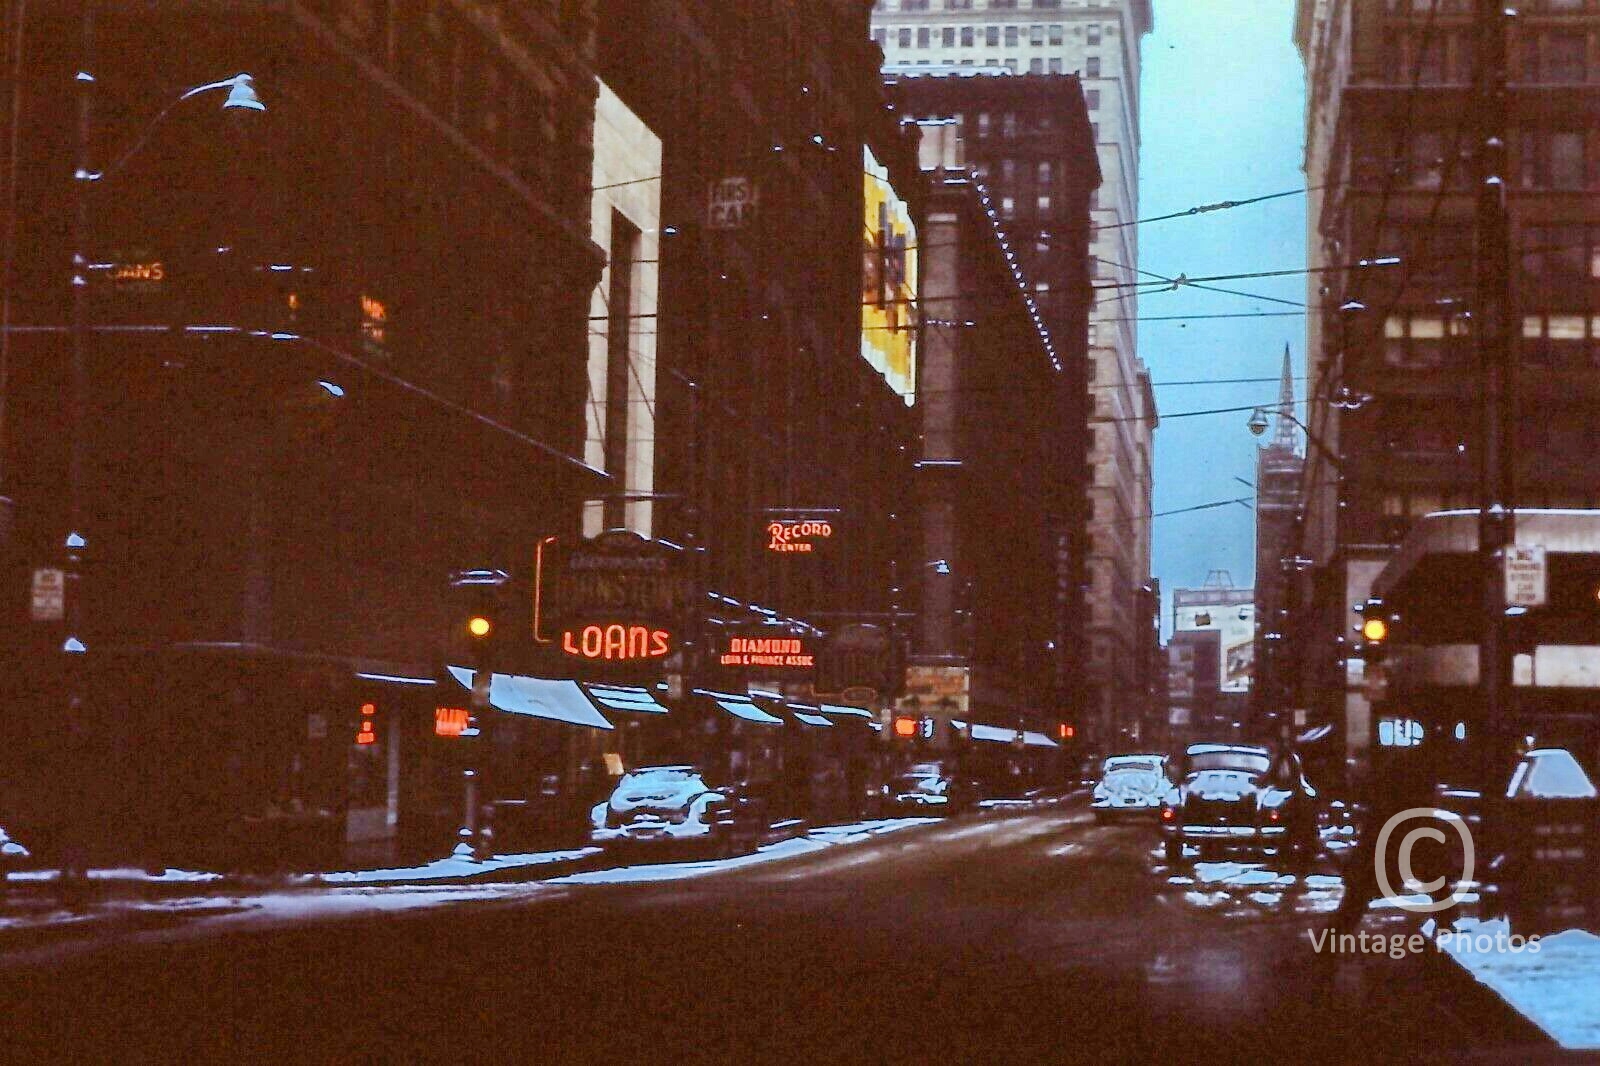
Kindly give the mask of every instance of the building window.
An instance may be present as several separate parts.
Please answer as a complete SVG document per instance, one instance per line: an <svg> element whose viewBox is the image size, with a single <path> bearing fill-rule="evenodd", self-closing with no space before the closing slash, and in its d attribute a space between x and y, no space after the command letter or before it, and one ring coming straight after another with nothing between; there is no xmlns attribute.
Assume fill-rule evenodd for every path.
<svg viewBox="0 0 1600 1066"><path fill-rule="evenodd" d="M1090 24L1086 29L1086 43L1092 45L1097 45L1101 43L1101 27L1097 24Z"/></svg>
<svg viewBox="0 0 1600 1066"><path fill-rule="evenodd" d="M1088 56L1085 60L1085 75L1088 77L1097 78L1101 76L1101 58L1098 56Z"/></svg>
<svg viewBox="0 0 1600 1066"><path fill-rule="evenodd" d="M916 32L916 44L919 49L925 49L929 47L931 34L929 28L925 27L919 27Z"/></svg>
<svg viewBox="0 0 1600 1066"><path fill-rule="evenodd" d="M990 115L986 112L979 112L977 116L977 134L980 139L987 138L990 133Z"/></svg>
<svg viewBox="0 0 1600 1066"><path fill-rule="evenodd" d="M987 47L995 47L999 45L1000 39L1000 27L991 25L985 27L985 42Z"/></svg>
<svg viewBox="0 0 1600 1066"><path fill-rule="evenodd" d="M946 48L951 48L955 46L956 40L956 31L955 27L944 27L941 34L942 46Z"/></svg>
<svg viewBox="0 0 1600 1066"><path fill-rule="evenodd" d="M1099 140L1098 123L1090 123L1091 131L1091 137L1097 144Z"/></svg>
<svg viewBox="0 0 1600 1066"><path fill-rule="evenodd" d="M1414 134L1408 147L1410 183L1417 188L1439 188L1442 183L1444 160L1443 135L1438 132L1422 131Z"/></svg>
<svg viewBox="0 0 1600 1066"><path fill-rule="evenodd" d="M908 27L903 27L898 30L898 46L903 49L907 49L911 47L912 37L912 30Z"/></svg>
<svg viewBox="0 0 1600 1066"><path fill-rule="evenodd" d="M1098 343L1097 335L1098 331L1098 323L1089 323L1087 326L1086 340L1088 345L1093 346ZM1088 379L1093 381L1095 374L1095 365L1093 361L1089 361L1086 365L1086 374Z"/></svg>
<svg viewBox="0 0 1600 1066"><path fill-rule="evenodd" d="M1059 57L1051 57L1048 61L1048 72L1052 74L1059 74L1063 73L1063 60Z"/></svg>
<svg viewBox="0 0 1600 1066"><path fill-rule="evenodd" d="M1099 278L1099 260L1097 256L1090 254L1086 258L1086 276L1091 279Z"/></svg>
<svg viewBox="0 0 1600 1066"><path fill-rule="evenodd" d="M880 28L873 31L872 38L877 45L881 48L885 46L887 42L887 30Z"/></svg>
<svg viewBox="0 0 1600 1066"><path fill-rule="evenodd" d="M1581 33L1550 33L1545 40L1543 80L1551 82L1580 83L1586 81L1586 56L1587 36Z"/></svg>
<svg viewBox="0 0 1600 1066"><path fill-rule="evenodd" d="M1088 110L1098 110L1100 103L1100 94L1099 90L1089 90L1085 92L1086 106Z"/></svg>
<svg viewBox="0 0 1600 1066"><path fill-rule="evenodd" d="M1002 160L1000 166L1000 183L1008 188L1014 187L1016 176L1015 163L1014 159L1007 158Z"/></svg>
<svg viewBox="0 0 1600 1066"><path fill-rule="evenodd" d="M968 26L960 27L960 46L969 48L974 46L974 27Z"/></svg>
<svg viewBox="0 0 1600 1066"><path fill-rule="evenodd" d="M1444 316L1433 314L1396 314L1386 317L1384 329L1384 359L1387 366L1404 369L1432 369L1447 365L1465 365L1471 352L1468 320L1463 316Z"/></svg>
<svg viewBox="0 0 1600 1066"><path fill-rule="evenodd" d="M1040 74L1044 72L1044 61L1040 58L1033 58L1029 60L1029 74Z"/></svg>
<svg viewBox="0 0 1600 1066"><path fill-rule="evenodd" d="M1568 130L1524 129L1517 140L1520 181L1522 188L1579 189L1584 187L1586 176L1583 132Z"/></svg>
<svg viewBox="0 0 1600 1066"><path fill-rule="evenodd" d="M945 10L971 10L973 6L973 0L945 0Z"/></svg>
<svg viewBox="0 0 1600 1066"><path fill-rule="evenodd" d="M1019 27L1013 25L1004 27L1004 42L1006 47L1013 48L1019 46Z"/></svg>
<svg viewBox="0 0 1600 1066"><path fill-rule="evenodd" d="M1017 133L1017 122L1015 112L1008 111L1003 114L1002 123L1002 135L1006 138L1014 138Z"/></svg>
<svg viewBox="0 0 1600 1066"><path fill-rule="evenodd" d="M1036 173L1036 179L1038 184L1042 186L1048 186L1052 183L1053 177L1053 168L1051 162L1047 161L1042 161L1037 164Z"/></svg>
<svg viewBox="0 0 1600 1066"><path fill-rule="evenodd" d="M1035 9L1060 9L1062 5L1060 0L1035 0L1033 5Z"/></svg>
<svg viewBox="0 0 1600 1066"><path fill-rule="evenodd" d="M1048 195L1039 195L1037 198L1037 211L1042 216L1048 216L1051 212L1051 197Z"/></svg>
<svg viewBox="0 0 1600 1066"><path fill-rule="evenodd" d="M1017 0L990 0L990 6L992 9L1013 10L1017 9Z"/></svg>
<svg viewBox="0 0 1600 1066"><path fill-rule="evenodd" d="M1574 368L1587 364L1600 365L1600 348L1596 344L1600 317L1574 313L1553 312L1547 314L1522 316L1522 361L1528 364L1556 368Z"/></svg>
<svg viewBox="0 0 1600 1066"><path fill-rule="evenodd" d="M1045 27L1041 24L1035 24L1030 27L1029 39L1032 46L1043 46L1045 39Z"/></svg>
<svg viewBox="0 0 1600 1066"><path fill-rule="evenodd" d="M1048 36L1049 44L1054 45L1059 45L1063 44L1064 38L1064 26L1061 24L1051 24L1048 28Z"/></svg>
<svg viewBox="0 0 1600 1066"><path fill-rule="evenodd" d="M1017 73L1019 69L1019 60L1015 58L1009 58L1005 60L1003 65L1012 73Z"/></svg>

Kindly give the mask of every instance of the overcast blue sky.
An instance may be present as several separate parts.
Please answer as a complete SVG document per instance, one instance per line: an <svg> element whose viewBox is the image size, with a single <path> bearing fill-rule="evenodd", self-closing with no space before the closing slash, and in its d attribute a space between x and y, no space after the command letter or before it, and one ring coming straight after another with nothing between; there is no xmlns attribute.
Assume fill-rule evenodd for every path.
<svg viewBox="0 0 1600 1066"><path fill-rule="evenodd" d="M1140 217L1151 217L1200 205L1302 188L1304 72L1291 38L1294 0L1155 0L1155 31L1144 39ZM1305 320L1297 316L1139 323L1139 352L1151 371L1162 420L1155 437L1154 510L1160 512L1253 494L1234 477L1254 482L1257 440L1246 429L1249 411L1178 418L1181 412L1275 402L1278 387L1272 382L1161 387L1162 382L1277 376L1287 340L1297 376L1303 372ZM1145 271L1187 277L1302 267L1305 260L1305 198L1295 195L1244 207L1140 226L1139 266ZM1212 568L1226 569L1241 588L1254 582L1254 513L1242 505L1230 506L1154 519L1153 568L1164 589L1163 632L1170 630L1170 589L1199 586ZM1145 295L1139 300L1139 316L1296 311L1294 306L1184 288ZM1223 287L1303 303L1306 279L1298 276L1214 283ZM1296 380L1297 399L1305 384Z"/></svg>

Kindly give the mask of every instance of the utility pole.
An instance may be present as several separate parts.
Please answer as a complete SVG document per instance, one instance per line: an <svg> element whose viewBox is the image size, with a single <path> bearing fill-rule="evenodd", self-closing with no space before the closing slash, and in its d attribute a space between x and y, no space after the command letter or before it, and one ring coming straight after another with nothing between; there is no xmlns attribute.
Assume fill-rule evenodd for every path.
<svg viewBox="0 0 1600 1066"><path fill-rule="evenodd" d="M1512 701L1510 648L1507 640L1503 567L1506 547L1515 543L1514 482L1515 397L1513 352L1509 328L1509 223L1507 205L1508 116L1506 39L1509 17L1503 0L1476 0L1475 18L1476 42L1472 110L1477 127L1473 334L1481 385L1479 555L1483 587L1482 637L1479 660L1484 723L1481 744L1484 795L1497 794L1508 753L1504 750Z"/></svg>

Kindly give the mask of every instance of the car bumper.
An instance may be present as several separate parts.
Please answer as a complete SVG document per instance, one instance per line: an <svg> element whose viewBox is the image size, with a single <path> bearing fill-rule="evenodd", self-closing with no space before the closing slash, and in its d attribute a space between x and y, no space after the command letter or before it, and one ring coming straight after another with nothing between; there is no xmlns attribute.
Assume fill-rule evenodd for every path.
<svg viewBox="0 0 1600 1066"><path fill-rule="evenodd" d="M1192 843L1209 842L1226 842L1247 843L1281 839L1287 832L1289 827L1281 825L1256 826L1252 825L1217 825L1190 823L1163 824L1162 829L1166 837Z"/></svg>
<svg viewBox="0 0 1600 1066"><path fill-rule="evenodd" d="M1161 807L1159 800L1153 802L1141 801L1120 801L1113 799L1095 800L1091 802L1091 809L1096 815L1109 817L1120 816L1141 817L1157 815Z"/></svg>
<svg viewBox="0 0 1600 1066"><path fill-rule="evenodd" d="M703 839L712 835L713 827L707 823L634 823L614 828L592 828L590 834L591 843L598 845L615 844L646 844L680 842Z"/></svg>

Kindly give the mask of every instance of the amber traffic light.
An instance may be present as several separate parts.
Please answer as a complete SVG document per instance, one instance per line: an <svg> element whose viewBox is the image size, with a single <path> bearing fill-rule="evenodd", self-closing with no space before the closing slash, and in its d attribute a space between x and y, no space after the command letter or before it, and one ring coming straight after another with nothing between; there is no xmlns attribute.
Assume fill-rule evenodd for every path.
<svg viewBox="0 0 1600 1066"><path fill-rule="evenodd" d="M482 615L474 615L468 620L467 625L468 632L475 638L486 638L492 630L492 623L488 618Z"/></svg>
<svg viewBox="0 0 1600 1066"><path fill-rule="evenodd" d="M1385 640L1388 634L1388 625L1382 618L1373 617L1365 620L1362 625L1361 632L1364 639L1374 643L1380 643Z"/></svg>

